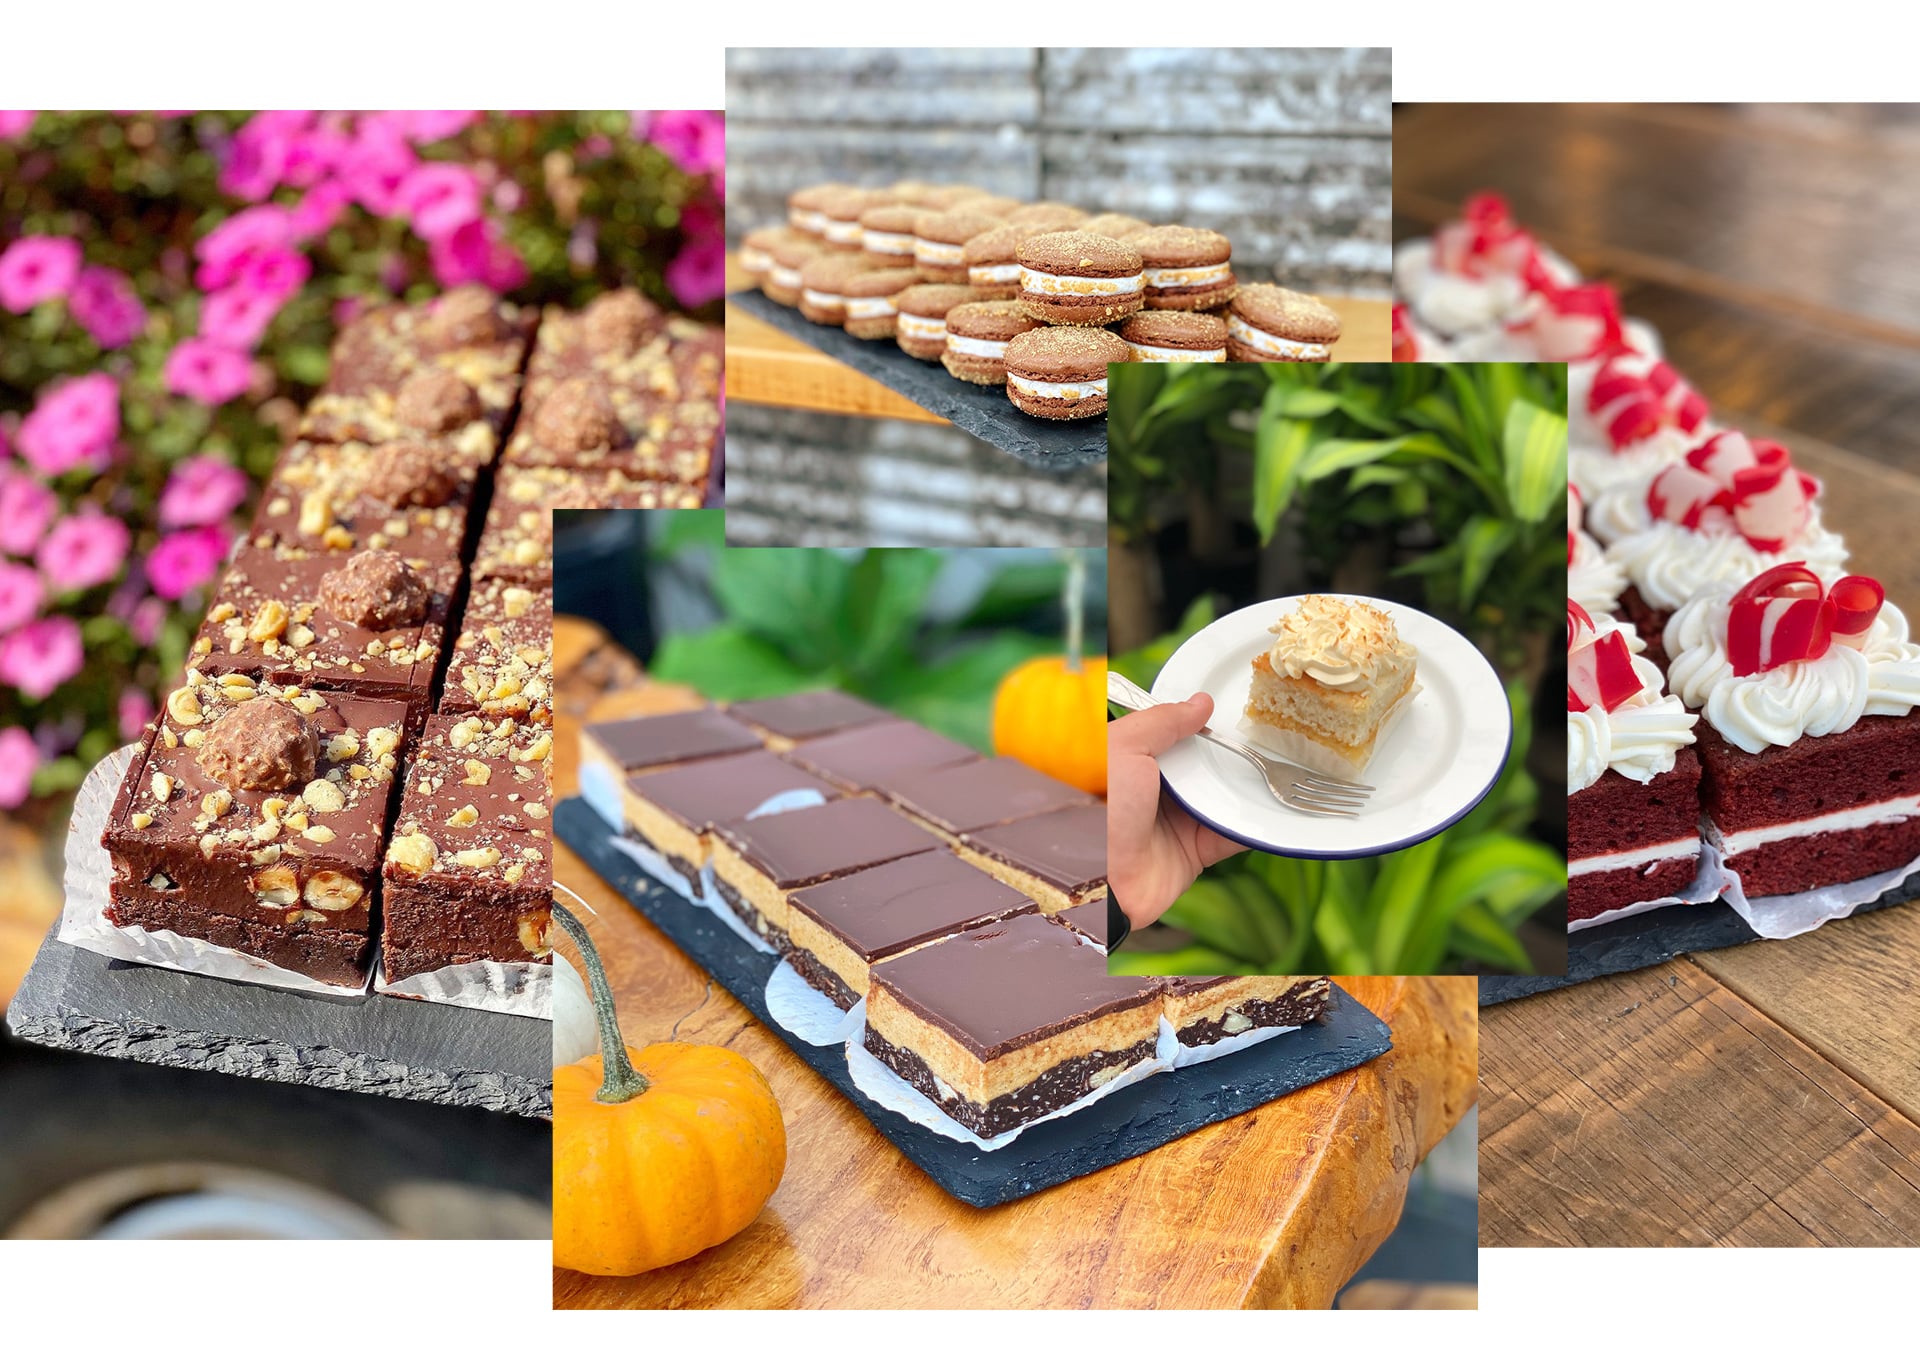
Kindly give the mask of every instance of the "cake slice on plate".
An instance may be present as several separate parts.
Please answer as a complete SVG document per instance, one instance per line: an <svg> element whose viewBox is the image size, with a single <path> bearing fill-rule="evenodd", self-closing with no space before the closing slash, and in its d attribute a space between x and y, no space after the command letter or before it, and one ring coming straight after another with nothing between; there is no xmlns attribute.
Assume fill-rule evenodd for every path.
<svg viewBox="0 0 1920 1350"><path fill-rule="evenodd" d="M1384 729L1414 689L1417 655L1413 647L1399 638L1392 616L1367 604L1327 595L1309 595L1271 627L1274 644L1253 659L1252 681L1245 713L1266 744L1306 767L1356 778L1371 760Z"/></svg>

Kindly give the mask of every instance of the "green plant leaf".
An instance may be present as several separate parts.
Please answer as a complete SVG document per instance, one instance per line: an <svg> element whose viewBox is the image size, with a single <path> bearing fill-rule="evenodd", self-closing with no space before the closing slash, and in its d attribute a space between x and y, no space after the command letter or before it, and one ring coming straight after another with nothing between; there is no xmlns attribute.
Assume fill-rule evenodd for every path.
<svg viewBox="0 0 1920 1350"><path fill-rule="evenodd" d="M1057 610L1064 582L1064 566L1058 562L1015 563L997 568L992 573L983 592L958 622L959 627L996 627L1019 621L1043 607Z"/></svg>
<svg viewBox="0 0 1920 1350"><path fill-rule="evenodd" d="M657 512L654 517L657 527L652 540L651 554L658 559L672 559L688 553L701 553L722 549L725 545L725 513L718 510Z"/></svg>
<svg viewBox="0 0 1920 1350"><path fill-rule="evenodd" d="M1427 896L1428 885L1447 843L1444 834L1383 857L1368 900L1374 923L1371 947L1375 968L1386 973L1406 973L1400 963Z"/></svg>
<svg viewBox="0 0 1920 1350"><path fill-rule="evenodd" d="M1110 657L1109 666L1143 688L1150 688L1164 664L1187 639L1214 621L1217 616L1212 596L1202 595L1191 604L1175 630L1132 652Z"/></svg>
<svg viewBox="0 0 1920 1350"><path fill-rule="evenodd" d="M857 678L889 660L904 657L921 616L927 594L945 563L939 554L928 550L870 548L848 572L846 601L839 611L838 649L844 654L843 667Z"/></svg>
<svg viewBox="0 0 1920 1350"><path fill-rule="evenodd" d="M1461 957L1517 973L1526 973L1532 971L1532 964L1522 944L1500 921L1480 906L1470 905L1459 912L1450 936L1450 949Z"/></svg>
<svg viewBox="0 0 1920 1350"><path fill-rule="evenodd" d="M1029 658L1058 652L1058 639L1007 631L972 641L953 654L929 664L908 662L879 673L858 690L904 717L984 751L991 747L991 711L998 684L1011 669Z"/></svg>
<svg viewBox="0 0 1920 1350"><path fill-rule="evenodd" d="M1554 510L1564 510L1568 465L1566 419L1528 402L1513 402L1504 425L1505 482L1512 513L1527 522L1543 521Z"/></svg>
<svg viewBox="0 0 1920 1350"><path fill-rule="evenodd" d="M1388 458L1402 447L1401 437L1372 441L1329 439L1314 446L1301 462L1298 475L1301 482L1316 482L1336 474Z"/></svg>
<svg viewBox="0 0 1920 1350"><path fill-rule="evenodd" d="M782 648L800 665L811 668L833 667L841 653L839 638L852 564L834 552L822 549L724 549L714 552L713 592L729 617Z"/></svg>
<svg viewBox="0 0 1920 1350"><path fill-rule="evenodd" d="M1268 404L1274 407L1278 416L1309 419L1322 417L1344 406L1342 396L1331 390L1301 386L1277 385L1268 393Z"/></svg>
<svg viewBox="0 0 1920 1350"><path fill-rule="evenodd" d="M1255 431L1254 493L1253 518L1263 544L1270 542L1278 519L1292 499L1300 463L1315 442L1317 422L1311 420L1290 418L1274 411L1274 395L1280 387L1270 391Z"/></svg>
<svg viewBox="0 0 1920 1350"><path fill-rule="evenodd" d="M1477 515L1470 520L1458 537L1460 561L1460 602L1463 607L1472 605L1493 569L1515 538L1516 528L1509 522Z"/></svg>
<svg viewBox="0 0 1920 1350"><path fill-rule="evenodd" d="M1200 943L1196 943L1173 950L1153 952L1115 952L1108 957L1108 973L1115 976L1200 976L1256 973L1258 968Z"/></svg>
<svg viewBox="0 0 1920 1350"><path fill-rule="evenodd" d="M769 697L827 684L820 673L792 662L779 647L754 634L729 624L696 632L666 635L655 652L650 673L659 680L690 685L709 698L726 700Z"/></svg>
<svg viewBox="0 0 1920 1350"><path fill-rule="evenodd" d="M1209 947L1260 963L1270 954L1261 933L1233 890L1220 880L1203 876L1187 889L1162 916L1161 922L1191 935Z"/></svg>

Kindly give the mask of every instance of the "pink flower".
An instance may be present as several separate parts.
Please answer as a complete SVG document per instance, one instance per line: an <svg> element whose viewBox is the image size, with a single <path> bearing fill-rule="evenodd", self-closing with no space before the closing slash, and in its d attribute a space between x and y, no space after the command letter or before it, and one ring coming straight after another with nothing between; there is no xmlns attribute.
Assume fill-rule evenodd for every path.
<svg viewBox="0 0 1920 1350"><path fill-rule="evenodd" d="M28 475L0 467L0 552L24 557L33 553L59 509L59 499L52 491Z"/></svg>
<svg viewBox="0 0 1920 1350"><path fill-rule="evenodd" d="M293 209L293 237L300 241L306 241L324 234L338 221L350 200L350 194L346 186L335 179L316 183Z"/></svg>
<svg viewBox="0 0 1920 1350"><path fill-rule="evenodd" d="M220 525L206 525L176 531L163 537L146 559L145 568L149 580L158 596L168 600L174 600L210 580L218 569L227 552L229 541L226 531Z"/></svg>
<svg viewBox="0 0 1920 1350"><path fill-rule="evenodd" d="M285 249L292 237L293 221L291 211L276 205L261 205L244 209L224 220L195 245L195 254L201 261L194 280L201 289L210 291L219 289L237 280L248 265L265 252Z"/></svg>
<svg viewBox="0 0 1920 1350"><path fill-rule="evenodd" d="M21 455L47 477L55 477L81 465L103 463L119 428L119 388L111 375L96 373L60 382L43 391L34 410L22 421L19 438Z"/></svg>
<svg viewBox="0 0 1920 1350"><path fill-rule="evenodd" d="M251 383L253 365L246 354L202 337L185 339L171 352L163 369L168 390L210 406L226 403L244 392Z"/></svg>
<svg viewBox="0 0 1920 1350"><path fill-rule="evenodd" d="M725 292L725 243L722 237L697 238L685 244L666 269L665 278L669 288L681 304L689 308L696 308L718 298Z"/></svg>
<svg viewBox="0 0 1920 1350"><path fill-rule="evenodd" d="M102 266L86 267L79 275L69 295L69 308L74 317L101 348L110 350L123 346L139 334L145 324L147 315L129 279L117 270Z"/></svg>
<svg viewBox="0 0 1920 1350"><path fill-rule="evenodd" d="M211 455L197 455L181 460L173 469L159 499L158 521L168 529L217 523L225 520L244 502L248 489L247 476L236 467Z"/></svg>
<svg viewBox="0 0 1920 1350"><path fill-rule="evenodd" d="M30 794L33 775L40 761L40 753L32 736L23 727L11 726L0 730L0 810L12 811L22 805Z"/></svg>
<svg viewBox="0 0 1920 1350"><path fill-rule="evenodd" d="M138 740L155 711L153 701L144 689L131 687L122 691L118 700L117 714L121 738L127 741Z"/></svg>
<svg viewBox="0 0 1920 1350"><path fill-rule="evenodd" d="M200 322L201 335L214 343L237 350L250 350L256 345L283 305L281 298L267 292L237 284L208 295L202 307Z"/></svg>
<svg viewBox="0 0 1920 1350"><path fill-rule="evenodd" d="M287 176L290 161L296 157L296 149L315 118L310 110L259 112L237 131L228 147L219 177L220 187L234 195L256 201L266 198Z"/></svg>
<svg viewBox="0 0 1920 1350"><path fill-rule="evenodd" d="M288 249L275 248L259 252L247 262L237 283L283 301L297 293L311 274L311 264L305 256Z"/></svg>
<svg viewBox="0 0 1920 1350"><path fill-rule="evenodd" d="M39 615L45 597L45 588L38 572L32 567L0 561L0 634L11 632Z"/></svg>
<svg viewBox="0 0 1920 1350"><path fill-rule="evenodd" d="M450 287L470 282L479 282L496 291L511 290L524 282L528 273L525 264L516 251L501 237L497 223L475 217L447 235L430 241L429 256L434 273L442 285Z"/></svg>
<svg viewBox="0 0 1920 1350"><path fill-rule="evenodd" d="M37 116L37 111L0 111L0 139L13 139L23 137L31 128Z"/></svg>
<svg viewBox="0 0 1920 1350"><path fill-rule="evenodd" d="M337 177L361 205L374 214L389 217L398 214L397 199L401 185L405 182L417 163L414 151L394 128L381 121L363 119L353 142L343 156Z"/></svg>
<svg viewBox="0 0 1920 1350"><path fill-rule="evenodd" d="M123 522L93 510L59 519L43 541L36 555L38 566L56 591L82 591L117 577L123 568L130 543L130 532Z"/></svg>
<svg viewBox="0 0 1920 1350"><path fill-rule="evenodd" d="M0 681L13 686L29 698L37 700L46 698L83 669L84 655L79 625L67 616L54 616L35 621L0 639Z"/></svg>
<svg viewBox="0 0 1920 1350"><path fill-rule="evenodd" d="M440 140L456 135L477 120L479 113L472 111L404 111L390 114L398 129L411 140L423 143Z"/></svg>
<svg viewBox="0 0 1920 1350"><path fill-rule="evenodd" d="M82 256L79 244L74 240L53 236L31 235L19 238L0 253L0 305L16 314L25 313L43 301L64 296L71 288L79 272Z"/></svg>
<svg viewBox="0 0 1920 1350"><path fill-rule="evenodd" d="M725 162L724 116L718 112L691 110L654 111L648 123L647 138L665 153L684 172L691 174L707 173L719 169Z"/></svg>
<svg viewBox="0 0 1920 1350"><path fill-rule="evenodd" d="M416 233L428 240L439 240L480 215L482 190L473 171L459 165L435 162L423 164L412 171L398 191L397 205L411 220Z"/></svg>
<svg viewBox="0 0 1920 1350"><path fill-rule="evenodd" d="M170 609L165 601L156 596L147 596L134 606L131 616L127 620L130 634L141 647L151 647L157 640Z"/></svg>

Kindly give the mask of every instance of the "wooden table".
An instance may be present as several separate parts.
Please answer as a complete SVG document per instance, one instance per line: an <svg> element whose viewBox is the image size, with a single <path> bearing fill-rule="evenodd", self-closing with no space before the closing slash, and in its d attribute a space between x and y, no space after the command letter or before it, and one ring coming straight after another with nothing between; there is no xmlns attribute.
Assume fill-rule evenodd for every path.
<svg viewBox="0 0 1920 1350"><path fill-rule="evenodd" d="M1404 110L1395 122L1396 234L1425 233L1478 187L1505 191L1518 217L1587 271L1619 285L1627 311L1657 324L1673 361L1730 421L1789 443L1801 465L1824 480L1826 522L1847 535L1856 569L1879 577L1910 616L1920 616L1920 419L1920 280L1909 264L1920 238L1920 154L1912 114L1872 109L1851 117L1787 108L1756 115L1715 108L1479 108L1435 105ZM1485 1010L1480 1234L1483 1245L1910 1245L1920 1241L1920 1066L1912 1031L1920 1022L1920 904L1835 923L1786 943L1751 943Z"/></svg>
<svg viewBox="0 0 1920 1350"><path fill-rule="evenodd" d="M813 347L740 310L737 306L726 306L726 389L729 400L860 416L885 417L940 425L946 421L869 377L839 363ZM1386 361L1391 355L1391 308L1389 302L1335 297L1327 301L1342 317L1344 334L1335 352L1346 361ZM727 275L729 293L747 286L747 277L730 256Z"/></svg>
<svg viewBox="0 0 1920 1350"><path fill-rule="evenodd" d="M724 1045L741 1052L766 1074L781 1102L789 1135L788 1172L767 1210L742 1235L694 1259L633 1279L600 1279L554 1270L554 1305L563 1308L752 1307L1325 1307L1398 1222L1411 1171L1474 1101L1477 1023L1471 979L1342 979L1342 985L1392 1026L1396 1048L1380 1060L1131 1160L1025 1200L981 1212L950 1198L895 1151L862 1115L558 841L554 876L589 902L587 921L606 963L629 1044L676 1040ZM555 764L561 795L574 791L571 755ZM562 719L559 744L572 746L575 728Z"/></svg>

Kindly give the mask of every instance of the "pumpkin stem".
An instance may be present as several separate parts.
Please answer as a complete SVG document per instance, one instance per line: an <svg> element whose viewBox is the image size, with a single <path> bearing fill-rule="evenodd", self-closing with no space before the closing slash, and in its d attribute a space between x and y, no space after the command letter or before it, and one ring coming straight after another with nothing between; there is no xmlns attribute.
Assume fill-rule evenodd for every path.
<svg viewBox="0 0 1920 1350"><path fill-rule="evenodd" d="M1064 552L1067 570L1063 599L1067 631L1066 670L1076 674L1081 670L1084 639L1084 596L1087 574L1087 564L1084 552L1078 549L1065 549Z"/></svg>
<svg viewBox="0 0 1920 1350"><path fill-rule="evenodd" d="M602 1085L595 1095L597 1101L618 1106L646 1092L651 1085L634 1067L627 1053L614 1010L612 992L600 956L584 925L556 899L553 903L553 914L563 930L575 943L583 960L592 993L601 1047L604 1076Z"/></svg>

